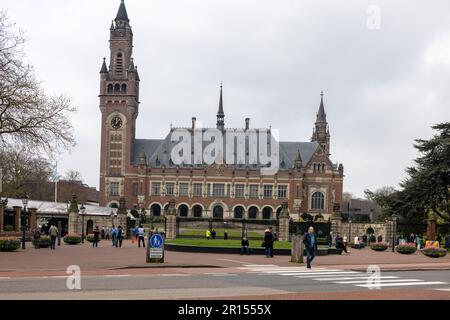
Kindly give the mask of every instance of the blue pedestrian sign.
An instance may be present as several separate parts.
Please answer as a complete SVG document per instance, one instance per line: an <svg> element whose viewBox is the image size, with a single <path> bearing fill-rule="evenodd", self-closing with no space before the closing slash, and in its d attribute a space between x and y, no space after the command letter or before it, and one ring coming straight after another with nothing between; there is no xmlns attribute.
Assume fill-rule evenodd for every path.
<svg viewBox="0 0 450 320"><path fill-rule="evenodd" d="M164 245L164 240L162 236L158 234L156 234L152 236L150 241L152 249L153 248L158 249L163 247Z"/></svg>

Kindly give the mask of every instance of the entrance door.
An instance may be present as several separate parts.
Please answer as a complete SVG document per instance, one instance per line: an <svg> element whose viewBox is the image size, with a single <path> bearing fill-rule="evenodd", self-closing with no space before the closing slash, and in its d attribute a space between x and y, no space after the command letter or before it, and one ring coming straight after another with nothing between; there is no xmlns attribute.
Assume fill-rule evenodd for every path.
<svg viewBox="0 0 450 320"><path fill-rule="evenodd" d="M222 206L218 205L219 206L214 207L213 214L213 218L222 219L223 219L224 215L224 211Z"/></svg>

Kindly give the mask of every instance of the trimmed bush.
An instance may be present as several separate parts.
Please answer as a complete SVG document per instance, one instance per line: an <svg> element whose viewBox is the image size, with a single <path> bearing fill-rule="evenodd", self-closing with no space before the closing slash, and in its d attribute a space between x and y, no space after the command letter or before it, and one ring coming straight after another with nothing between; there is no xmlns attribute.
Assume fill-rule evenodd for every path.
<svg viewBox="0 0 450 320"><path fill-rule="evenodd" d="M388 244L384 243L372 243L370 246L371 249L375 251L386 251L388 247Z"/></svg>
<svg viewBox="0 0 450 320"><path fill-rule="evenodd" d="M92 234L88 234L90 235L87 235L85 239L89 242L92 243L94 242L94 235ZM102 240L99 238L98 241L99 242Z"/></svg>
<svg viewBox="0 0 450 320"><path fill-rule="evenodd" d="M415 244L413 243L407 243L403 244L396 246L396 252L403 254L412 254L416 252L417 248Z"/></svg>
<svg viewBox="0 0 450 320"><path fill-rule="evenodd" d="M423 254L426 256L433 258L438 258L446 256L448 250L441 248L429 247L431 248L426 248L422 250L422 254Z"/></svg>
<svg viewBox="0 0 450 320"><path fill-rule="evenodd" d="M6 232L10 232L14 231L14 227L10 225L6 225L5 227L4 225L4 231Z"/></svg>
<svg viewBox="0 0 450 320"><path fill-rule="evenodd" d="M17 250L20 248L21 242L16 238L0 238L0 251L3 252L12 252Z"/></svg>
<svg viewBox="0 0 450 320"><path fill-rule="evenodd" d="M51 238L47 236L44 236L39 239L34 239L32 242L36 249L37 248L49 248L51 245Z"/></svg>
<svg viewBox="0 0 450 320"><path fill-rule="evenodd" d="M77 245L81 243L81 237L78 235L74 234L70 234L64 237L64 242L69 245Z"/></svg>

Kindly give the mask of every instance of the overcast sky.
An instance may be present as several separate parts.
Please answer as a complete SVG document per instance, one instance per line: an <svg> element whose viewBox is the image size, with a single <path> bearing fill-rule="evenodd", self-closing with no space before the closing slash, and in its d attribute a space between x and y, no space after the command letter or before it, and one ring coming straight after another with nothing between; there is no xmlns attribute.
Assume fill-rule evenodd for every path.
<svg viewBox="0 0 450 320"><path fill-rule="evenodd" d="M375 189L384 186L396 186L405 176L404 170L417 155L412 145L415 138L429 138L432 134L431 125L450 119L450 2L446 0L424 1L309 0L125 0L135 37L134 55L141 77L141 106L137 126L137 138L164 138L172 122L176 126L189 126L191 117L196 116L206 126L215 126L220 81L224 83L226 122L227 127L244 127L244 117L250 116L254 127L272 127L280 130L281 141L309 141L319 104L321 90L325 90L325 105L332 136L332 161L344 164L346 176L343 189L361 197L365 188ZM26 52L47 92L68 94L79 111L73 118L78 146L71 154L60 155L59 173L72 169L80 170L87 184L98 187L99 177L100 119L99 102L99 72L104 55L108 57L109 28L120 4L120 0L2 0L1 9L7 9L11 20L18 23L30 39L26 46ZM366 10L374 4L382 11L380 29L369 29L366 23L376 16Z"/></svg>

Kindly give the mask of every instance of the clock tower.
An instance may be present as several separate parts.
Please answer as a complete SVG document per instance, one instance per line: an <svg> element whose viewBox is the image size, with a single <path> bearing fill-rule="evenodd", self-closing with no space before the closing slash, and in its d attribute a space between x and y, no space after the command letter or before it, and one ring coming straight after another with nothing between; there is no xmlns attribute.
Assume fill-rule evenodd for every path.
<svg viewBox="0 0 450 320"><path fill-rule="evenodd" d="M136 120L139 110L139 76L132 57L133 43L133 34L124 1L122 0L117 15L110 28L110 58L108 67L105 57L100 72L100 108L102 116L101 133L100 193L100 205L110 205L118 202L125 193L125 173L131 164L131 151L135 136Z"/></svg>

